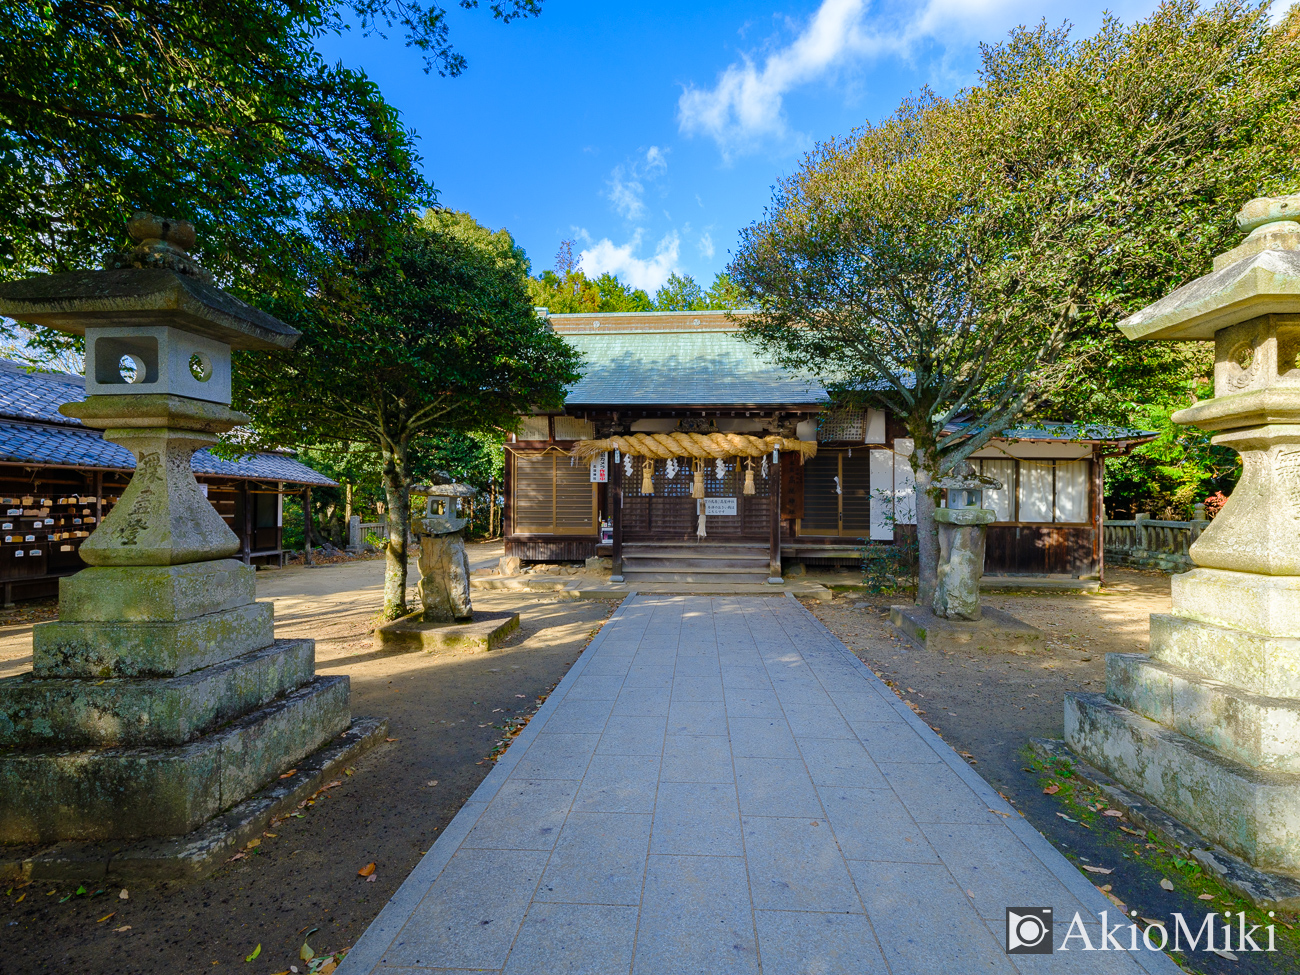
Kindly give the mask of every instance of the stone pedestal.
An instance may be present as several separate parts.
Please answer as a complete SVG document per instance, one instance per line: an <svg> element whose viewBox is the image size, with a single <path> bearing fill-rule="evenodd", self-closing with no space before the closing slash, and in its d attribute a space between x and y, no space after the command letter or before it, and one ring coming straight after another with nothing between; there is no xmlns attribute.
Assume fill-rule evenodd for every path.
<svg viewBox="0 0 1300 975"><path fill-rule="evenodd" d="M949 619L937 616L925 607L897 605L890 608L891 624L919 647L930 651L947 652L966 650L1005 652L1019 652L1041 650L1045 647L1045 634L1039 629L997 609L984 606L979 620Z"/></svg>
<svg viewBox="0 0 1300 975"><path fill-rule="evenodd" d="M418 563L420 578L417 588L422 607L422 621L430 623L444 623L473 619L473 611L470 595L470 575L463 537L459 531L449 534L420 536L420 551Z"/></svg>
<svg viewBox="0 0 1300 975"><path fill-rule="evenodd" d="M349 678L316 676L313 640L276 640L270 604L255 601L255 569L232 559L239 541L201 492L190 467L192 453L249 418L229 409L229 349L289 348L297 333L182 270L137 266L118 270L60 275L0 286L0 314L85 334L96 395L61 409L135 453L137 469L118 503L80 549L91 567L60 581L60 619L35 626L32 673L0 681L0 844L88 841L60 846L63 877L105 878L105 862L138 863L147 876L192 875L211 868L221 850L265 821L283 800L384 730L373 721L343 749L333 740L350 731ZM278 798L264 791L298 766L312 769ZM202 842L160 840L191 833L206 823ZM167 235L169 223L140 218L134 223ZM112 841L111 850L88 850L97 841ZM119 360L131 360L133 372L119 374ZM117 878L131 875L125 867L107 871Z"/></svg>
<svg viewBox="0 0 1300 975"><path fill-rule="evenodd" d="M980 585L985 559L986 527L996 518L996 513L988 509L974 508L957 509L939 508L933 513L937 524L940 553L933 609L936 615L949 619L974 621L981 619Z"/></svg>
<svg viewBox="0 0 1300 975"><path fill-rule="evenodd" d="M1189 549L1195 569L1172 577L1172 612L1151 617L1150 655L1108 654L1106 695L1068 695L1065 710L1066 740L1081 757L1258 869L1300 877L1300 361L1300 228L1284 215L1300 211L1300 197L1253 201L1237 218L1252 234L1243 245L1215 260L1215 270L1120 324L1130 338L1215 338L1215 397L1175 414L1174 420L1214 432L1213 441L1241 451L1244 474L1225 507Z"/></svg>

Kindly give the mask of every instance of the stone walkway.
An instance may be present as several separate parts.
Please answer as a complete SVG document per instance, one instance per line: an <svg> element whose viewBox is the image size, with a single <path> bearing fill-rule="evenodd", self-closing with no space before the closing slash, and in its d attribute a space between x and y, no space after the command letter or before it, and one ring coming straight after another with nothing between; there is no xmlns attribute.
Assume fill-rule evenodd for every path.
<svg viewBox="0 0 1300 975"><path fill-rule="evenodd" d="M1081 952L1008 956L1004 951L1005 908L1051 906L1057 921L1056 944L1078 911L1094 945L1101 944L1099 913L1109 909L1112 930L1122 918L1091 884L806 611L791 598L638 595L627 599L354 948L338 975L474 971L656 975L1026 972L1178 972L1162 953Z"/></svg>

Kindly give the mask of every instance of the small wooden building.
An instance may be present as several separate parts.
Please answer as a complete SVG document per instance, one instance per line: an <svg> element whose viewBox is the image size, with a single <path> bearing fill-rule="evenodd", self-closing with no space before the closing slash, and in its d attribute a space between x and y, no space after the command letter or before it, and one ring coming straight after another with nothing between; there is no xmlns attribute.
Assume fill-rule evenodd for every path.
<svg viewBox="0 0 1300 975"><path fill-rule="evenodd" d="M766 361L722 311L551 315L552 327L584 355L583 377L568 393L563 413L524 417L520 431L507 445L505 553L530 561L571 561L608 553L621 563L630 581L754 581L767 578L772 563L854 564L866 542L888 544L915 522L915 489L909 460L913 446L898 420L877 410L834 410L823 386ZM1008 431L974 455L974 464L1006 485L987 497L1000 519L989 531L987 574L1097 577L1102 565L1103 457L1152 438L1140 431L1054 423ZM570 455L577 443L623 433L714 432L816 440L817 454L803 463L795 453L766 459L752 495L743 494L743 466L729 461L706 469L707 532L701 537L689 470L655 464L651 494L642 493L640 460L629 477L624 463L587 464Z"/></svg>
<svg viewBox="0 0 1300 975"><path fill-rule="evenodd" d="M135 458L124 447L104 440L101 434L58 412L59 405L84 399L84 379L76 375L28 372L14 363L0 360L0 541L0 588L5 606L17 600L56 594L58 579L86 567L78 552L81 543L108 513L130 480ZM230 462L201 449L193 457L194 472L210 502L241 540L240 558L247 564L283 564L283 495L312 486L332 486L336 483L284 453L255 453Z"/></svg>

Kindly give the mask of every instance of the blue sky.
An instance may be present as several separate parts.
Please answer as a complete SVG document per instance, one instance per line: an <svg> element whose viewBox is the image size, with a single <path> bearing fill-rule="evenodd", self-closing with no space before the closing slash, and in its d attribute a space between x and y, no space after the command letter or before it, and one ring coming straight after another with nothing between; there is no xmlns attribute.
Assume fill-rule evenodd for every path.
<svg viewBox="0 0 1300 975"><path fill-rule="evenodd" d="M529 254L535 272L551 267L561 240L572 238L589 274L608 270L652 293L671 271L687 271L706 285L726 264L743 227L761 217L776 181L796 168L802 155L814 142L845 135L863 122L889 116L902 98L926 84L946 95L973 81L980 41L997 41L1016 24L1070 19L1077 33L1097 30L1103 8L1042 0L925 0L914 4L847 0L629 4L546 0L540 17L501 25L485 10L450 10L452 41L470 64L458 79L424 73L417 53L404 47L400 37L361 39L353 33L321 45L326 56L365 70L418 134L426 173L440 192L442 205L468 211L488 227L507 227ZM1128 21L1147 15L1154 0L1123 0L1109 8Z"/></svg>

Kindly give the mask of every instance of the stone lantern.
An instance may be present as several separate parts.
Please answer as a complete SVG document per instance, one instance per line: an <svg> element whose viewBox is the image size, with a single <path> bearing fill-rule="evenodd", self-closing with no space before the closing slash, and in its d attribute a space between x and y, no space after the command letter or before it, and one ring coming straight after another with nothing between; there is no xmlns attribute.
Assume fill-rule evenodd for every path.
<svg viewBox="0 0 1300 975"><path fill-rule="evenodd" d="M283 350L294 346L298 332L216 288L187 252L195 240L192 226L137 213L128 226L136 249L110 258L106 270L43 276L0 286L0 315L85 336L87 399L60 408L136 455L136 470L119 500L79 551L90 567L60 581L59 620L34 627L32 673L0 681L0 842L45 844L63 840L114 841L110 852L92 842L57 848L62 876L105 876L105 862L113 876L173 876L202 871L297 793L314 786L330 765L383 733L381 721L350 719L348 678L315 675L313 640L275 640L271 603L255 601L255 568L230 558L239 548L238 539L201 492L191 469L191 454L249 419L230 408L230 350ZM186 835L206 824L201 839L158 840ZM143 847L119 842L149 839ZM42 874L38 856L31 875Z"/></svg>
<svg viewBox="0 0 1300 975"><path fill-rule="evenodd" d="M934 486L947 491L947 506L935 510L940 552L933 608L935 615L942 618L974 621L981 619L980 584L984 565L987 526L996 519L996 512L982 507L983 490L999 490L1003 485L995 479L977 474L969 463L963 463L960 468L935 481Z"/></svg>
<svg viewBox="0 0 1300 975"><path fill-rule="evenodd" d="M1250 201L1237 216L1238 226L1250 233L1242 244L1215 259L1213 270L1119 324L1130 339L1215 342L1215 397L1174 414L1174 420L1212 432L1212 441L1239 451L1244 473L1226 505L1190 548L1193 570L1172 577L1172 613L1151 615L1150 654L1108 654L1106 695L1070 694L1065 703L1065 737L1076 753L1260 871L1300 877L1300 221L1300 195Z"/></svg>

